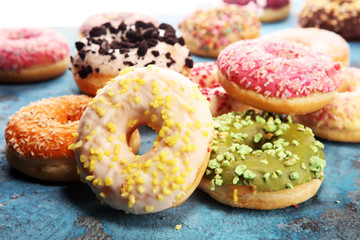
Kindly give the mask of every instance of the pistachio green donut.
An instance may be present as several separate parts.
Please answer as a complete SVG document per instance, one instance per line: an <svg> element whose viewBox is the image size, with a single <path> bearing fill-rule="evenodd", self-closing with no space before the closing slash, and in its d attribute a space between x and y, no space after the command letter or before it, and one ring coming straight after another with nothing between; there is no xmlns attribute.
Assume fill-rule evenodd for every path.
<svg viewBox="0 0 360 240"><path fill-rule="evenodd" d="M268 209L281 208L302 202L313 196L320 186L323 179L323 170L326 165L323 149L324 145L315 139L312 130L300 124L294 123L289 116L268 113L256 114L251 110L245 113L229 113L214 118L215 134L208 166L200 187L216 199L224 203L237 207L243 207L261 209ZM258 195L255 200L261 202L261 207L254 206L245 194ZM300 186L306 184L313 188L309 193L304 193ZM266 198L276 192L281 193L276 198L268 202ZM285 203L281 203L284 194L296 196L290 201L286 196ZM307 195L298 197L295 193L301 189L300 195ZM232 193L221 192L222 188ZM227 194L229 199L220 199ZM314 181L316 186L311 186ZM246 204L242 203L245 199ZM264 199L257 199L263 197Z"/></svg>

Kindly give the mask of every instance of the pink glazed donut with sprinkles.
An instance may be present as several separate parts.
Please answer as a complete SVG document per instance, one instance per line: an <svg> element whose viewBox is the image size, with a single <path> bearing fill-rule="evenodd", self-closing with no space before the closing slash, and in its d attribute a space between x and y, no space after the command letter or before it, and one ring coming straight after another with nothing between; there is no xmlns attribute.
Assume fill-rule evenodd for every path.
<svg viewBox="0 0 360 240"><path fill-rule="evenodd" d="M59 33L52 29L30 28L5 28L0 30L0 82L7 83L21 83L42 81L56 77L64 73L68 67L70 60L70 49L68 41Z"/></svg>
<svg viewBox="0 0 360 240"><path fill-rule="evenodd" d="M205 62L195 63L193 67L190 72L189 77L193 82L199 84L199 89L201 93L205 96L210 103L210 110L213 116L218 116L232 111L239 112L239 111L244 112L251 108L251 107L240 102L229 96L225 89L220 85L217 74L218 69L216 61L211 62Z"/></svg>
<svg viewBox="0 0 360 240"><path fill-rule="evenodd" d="M241 102L266 111L287 114L303 114L315 111L321 108L330 102L333 98L337 89L341 84L341 80L340 76L341 66L340 62L334 62L331 58L324 54L311 49L303 45L293 42L286 42L255 39L240 41L230 45L219 54L218 61L218 70L219 82L229 94L231 96Z"/></svg>
<svg viewBox="0 0 360 240"><path fill-rule="evenodd" d="M360 69L358 68L349 67L343 69L341 74L342 84L339 88L333 100L328 105L317 111L304 115L297 115L293 118L298 122L312 128L316 136L328 140L346 142L360 142L360 107L358 103L360 102Z"/></svg>

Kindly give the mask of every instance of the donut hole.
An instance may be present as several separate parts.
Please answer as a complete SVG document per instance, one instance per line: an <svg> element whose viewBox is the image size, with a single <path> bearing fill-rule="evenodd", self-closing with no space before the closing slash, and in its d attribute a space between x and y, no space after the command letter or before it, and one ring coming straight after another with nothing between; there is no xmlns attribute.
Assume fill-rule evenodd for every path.
<svg viewBox="0 0 360 240"><path fill-rule="evenodd" d="M141 137L141 141L140 148L138 154L141 155L142 155L149 151L154 146L154 142L158 136L158 133L150 127L146 125L144 125L138 128Z"/></svg>

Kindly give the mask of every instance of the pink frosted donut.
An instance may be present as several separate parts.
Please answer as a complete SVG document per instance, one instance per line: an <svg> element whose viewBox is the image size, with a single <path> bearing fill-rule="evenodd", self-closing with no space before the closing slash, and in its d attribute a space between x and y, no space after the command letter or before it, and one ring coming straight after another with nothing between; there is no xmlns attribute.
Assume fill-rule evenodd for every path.
<svg viewBox="0 0 360 240"><path fill-rule="evenodd" d="M86 36L93 27L97 27L100 26L105 23L110 22L112 26L116 27L120 25L122 21L123 22L127 25L131 25L138 21L150 22L156 25L158 24L155 18L154 18L150 16L138 13L130 12L112 12L108 13L103 13L97 14L87 17L80 27L80 33L81 37L82 37Z"/></svg>
<svg viewBox="0 0 360 240"><path fill-rule="evenodd" d="M210 103L210 109L213 116L217 116L233 111L237 112L239 111L244 112L251 107L237 101L228 95L224 89L219 83L217 72L218 68L216 62L212 61L213 62L207 62L195 63L193 68L191 69L189 77L195 83L199 84L199 89L202 94L207 97L207 99Z"/></svg>
<svg viewBox="0 0 360 240"><path fill-rule="evenodd" d="M70 59L69 54L70 50L68 41L59 33L52 29L44 29L36 28L32 29L28 28L9 28L7 29L0 29L0 82L14 83L25 82L32 82L46 80L61 75L68 67Z"/></svg>
<svg viewBox="0 0 360 240"><path fill-rule="evenodd" d="M340 76L341 64L332 60L331 58L322 53L318 52L298 43L264 40L257 39L240 41L229 46L221 52L218 58L218 68L219 82L229 94L231 96L241 102L266 111L288 114L303 114L318 110L330 102L334 96L336 89L340 86L341 82Z"/></svg>
<svg viewBox="0 0 360 240"><path fill-rule="evenodd" d="M329 140L347 142L360 142L360 108L359 104L360 100L360 68L344 68L341 74L341 76L343 83L339 88L333 100L328 105L317 111L304 115L298 115L294 117L296 121L312 128L316 136Z"/></svg>

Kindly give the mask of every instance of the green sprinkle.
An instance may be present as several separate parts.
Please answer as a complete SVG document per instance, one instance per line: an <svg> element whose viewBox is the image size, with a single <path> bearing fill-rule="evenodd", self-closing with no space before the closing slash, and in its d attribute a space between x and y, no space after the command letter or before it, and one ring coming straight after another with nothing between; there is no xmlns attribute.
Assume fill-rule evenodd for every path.
<svg viewBox="0 0 360 240"><path fill-rule="evenodd" d="M242 124L235 122L233 125L235 129L239 130L240 128L241 130Z"/></svg>
<svg viewBox="0 0 360 240"><path fill-rule="evenodd" d="M261 162L261 163L266 165L270 162L267 161L269 160L263 159L259 161Z"/></svg>
<svg viewBox="0 0 360 240"><path fill-rule="evenodd" d="M259 155L263 153L263 151L259 149L260 150L255 150L251 153L254 154Z"/></svg>
<svg viewBox="0 0 360 240"><path fill-rule="evenodd" d="M274 119L274 123L278 124L277 125L281 124L281 120L278 115L277 117L276 115L275 121Z"/></svg>
<svg viewBox="0 0 360 240"><path fill-rule="evenodd" d="M264 152L272 156L275 156L276 153L274 149L270 149L265 151Z"/></svg>
<svg viewBox="0 0 360 240"><path fill-rule="evenodd" d="M245 179L250 179L250 180L255 178L256 176L256 174L250 170L245 170L245 173L244 171L243 175Z"/></svg>
<svg viewBox="0 0 360 240"><path fill-rule="evenodd" d="M208 169L206 171L206 175L210 175L213 171Z"/></svg>
<svg viewBox="0 0 360 240"><path fill-rule="evenodd" d="M264 128L266 132L274 132L279 128L274 124L268 123L264 125Z"/></svg>
<svg viewBox="0 0 360 240"><path fill-rule="evenodd" d="M268 172L269 173L265 173L263 176L264 180L267 181L269 180L271 174Z"/></svg>
<svg viewBox="0 0 360 240"><path fill-rule="evenodd" d="M215 174L219 175L222 174L223 170L222 168L217 168L214 170Z"/></svg>
<svg viewBox="0 0 360 240"><path fill-rule="evenodd" d="M292 144L296 146L300 145L298 144L300 143L296 140L292 140Z"/></svg>
<svg viewBox="0 0 360 240"><path fill-rule="evenodd" d="M314 172L318 172L318 173L322 171L323 171L323 170L326 166L326 162L325 160L320 158L321 157L313 156L312 157L311 156L309 160L311 167L310 165L310 170Z"/></svg>
<svg viewBox="0 0 360 240"><path fill-rule="evenodd" d="M291 180L295 180L299 179L299 173L295 171L290 173L290 178Z"/></svg>
<svg viewBox="0 0 360 240"><path fill-rule="evenodd" d="M275 173L279 176L280 176L284 173L280 170L276 170Z"/></svg>
<svg viewBox="0 0 360 240"><path fill-rule="evenodd" d="M239 176L243 175L243 174L247 167L246 165L240 165L236 167L235 172L236 175Z"/></svg>
<svg viewBox="0 0 360 240"><path fill-rule="evenodd" d="M307 167L305 163L302 163L301 166L302 169L305 170L307 169Z"/></svg>
<svg viewBox="0 0 360 240"><path fill-rule="evenodd" d="M220 186L222 185L223 181L221 177L222 176L216 175L215 178L215 185Z"/></svg>
<svg viewBox="0 0 360 240"><path fill-rule="evenodd" d="M279 151L277 154L277 155L281 160L285 158L286 158L287 154L283 151Z"/></svg>
<svg viewBox="0 0 360 240"><path fill-rule="evenodd" d="M315 146L310 146L310 149L315 153L317 153L318 152L318 148Z"/></svg>
<svg viewBox="0 0 360 240"><path fill-rule="evenodd" d="M232 182L234 183L232 184L237 184L239 181L239 177L236 176L234 177Z"/></svg>
<svg viewBox="0 0 360 240"><path fill-rule="evenodd" d="M290 183L286 183L286 187L290 189L294 189L293 185Z"/></svg>
<svg viewBox="0 0 360 240"><path fill-rule="evenodd" d="M260 115L256 115L255 118L256 122L260 124L265 124L266 122L266 120L262 117Z"/></svg>
<svg viewBox="0 0 360 240"><path fill-rule="evenodd" d="M229 147L228 150L228 151L232 153L236 152L236 147L237 146L233 145Z"/></svg>
<svg viewBox="0 0 360 240"><path fill-rule="evenodd" d="M297 161L296 160L295 158L291 158L286 161L284 163L285 166L288 167L295 165Z"/></svg>
<svg viewBox="0 0 360 240"><path fill-rule="evenodd" d="M210 190L213 191L215 190L215 179L212 179L210 185Z"/></svg>
<svg viewBox="0 0 360 240"><path fill-rule="evenodd" d="M254 141L255 143L259 143L262 139L263 138L263 134L261 133L257 133L254 137Z"/></svg>
<svg viewBox="0 0 360 240"><path fill-rule="evenodd" d="M270 142L268 142L262 145L262 149L263 151L268 150L273 148L273 144Z"/></svg>
<svg viewBox="0 0 360 240"><path fill-rule="evenodd" d="M249 146L244 144L240 144L242 145L239 145L239 149L238 149L237 153L241 155L245 155L250 153L254 150Z"/></svg>
<svg viewBox="0 0 360 240"><path fill-rule="evenodd" d="M314 145L321 149L325 148L324 147L324 144L317 140L314 142Z"/></svg>
<svg viewBox="0 0 360 240"><path fill-rule="evenodd" d="M216 159L213 159L209 161L208 167L211 169L219 168L220 166L220 165L217 161Z"/></svg>
<svg viewBox="0 0 360 240"><path fill-rule="evenodd" d="M283 134L283 130L279 129L280 130L275 131L274 135L277 136L281 136Z"/></svg>
<svg viewBox="0 0 360 240"><path fill-rule="evenodd" d="M304 129L311 134L313 137L314 135L314 134L311 128L307 127Z"/></svg>
<svg viewBox="0 0 360 240"><path fill-rule="evenodd" d="M226 167L230 165L230 162L228 160L224 160L226 161L223 161L221 165L222 167Z"/></svg>
<svg viewBox="0 0 360 240"><path fill-rule="evenodd" d="M278 174L277 176L276 172L274 172L271 174L271 178L274 179L278 178Z"/></svg>
<svg viewBox="0 0 360 240"><path fill-rule="evenodd" d="M219 148L218 146L212 146L211 149L212 154L213 153L217 153Z"/></svg>
<svg viewBox="0 0 360 240"><path fill-rule="evenodd" d="M222 154L220 154L216 156L216 160L220 162L224 160L224 155Z"/></svg>
<svg viewBox="0 0 360 240"><path fill-rule="evenodd" d="M279 125L279 129L285 131L289 129L290 128L289 124L283 123Z"/></svg>
<svg viewBox="0 0 360 240"><path fill-rule="evenodd" d="M232 155L228 152L226 152L223 154L226 160L230 160L231 156Z"/></svg>
<svg viewBox="0 0 360 240"><path fill-rule="evenodd" d="M287 121L290 123L294 122L293 121L290 115L287 115Z"/></svg>

